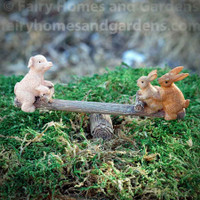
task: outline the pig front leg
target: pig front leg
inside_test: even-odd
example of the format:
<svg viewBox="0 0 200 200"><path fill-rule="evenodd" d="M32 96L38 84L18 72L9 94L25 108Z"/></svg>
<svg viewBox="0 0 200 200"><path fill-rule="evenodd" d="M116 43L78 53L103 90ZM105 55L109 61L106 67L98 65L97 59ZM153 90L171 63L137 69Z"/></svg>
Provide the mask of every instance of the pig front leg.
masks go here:
<svg viewBox="0 0 200 200"><path fill-rule="evenodd" d="M39 92L39 96L48 95L50 94L50 89L47 87L43 85L40 85L40 86L36 88L36 92L37 90Z"/></svg>
<svg viewBox="0 0 200 200"><path fill-rule="evenodd" d="M49 88L53 88L54 86L54 84L52 82L44 80L44 83L43 81L44 86L48 87Z"/></svg>

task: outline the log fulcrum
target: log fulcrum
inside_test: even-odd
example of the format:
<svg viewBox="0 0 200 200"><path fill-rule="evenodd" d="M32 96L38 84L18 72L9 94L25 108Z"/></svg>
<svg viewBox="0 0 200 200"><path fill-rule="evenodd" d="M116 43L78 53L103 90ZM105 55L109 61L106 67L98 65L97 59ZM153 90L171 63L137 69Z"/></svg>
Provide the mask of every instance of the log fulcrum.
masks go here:
<svg viewBox="0 0 200 200"><path fill-rule="evenodd" d="M110 115L102 114L91 114L90 117L90 131L93 138L101 138L105 140L107 140L111 139L114 133L114 131L111 118Z"/></svg>

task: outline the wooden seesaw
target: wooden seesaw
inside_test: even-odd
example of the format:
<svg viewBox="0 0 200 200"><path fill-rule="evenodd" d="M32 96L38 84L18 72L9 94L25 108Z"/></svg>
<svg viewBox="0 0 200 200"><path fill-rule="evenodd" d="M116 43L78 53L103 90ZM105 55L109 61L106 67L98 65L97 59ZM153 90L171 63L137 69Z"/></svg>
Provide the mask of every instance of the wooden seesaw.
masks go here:
<svg viewBox="0 0 200 200"><path fill-rule="evenodd" d="M76 101L52 99L54 92L54 84L44 79L44 73L50 69L53 65L53 63L48 61L42 54L30 57L28 65L29 71L23 79L18 83L16 83L14 90L16 97L19 101L15 100L15 106L20 107L25 112L34 112L35 108L48 110L61 111L85 113L91 113L90 120L90 126L92 137L100 137L106 139L110 139L114 131L110 115L124 115L154 117L164 118L167 120L183 119L185 116L185 110L189 105L189 100L185 100L181 91L177 88L173 82L180 81L189 75L188 73L178 74L183 70L182 66L175 68L160 78L158 80L161 87L151 85L151 82L157 78L157 69L150 72L148 76L143 76L138 79L137 84L140 88L136 95L136 100L134 105L125 104L105 103L94 102ZM22 107L20 102L22 102ZM159 111L163 109L164 111ZM154 114L147 114L152 113Z"/></svg>
<svg viewBox="0 0 200 200"><path fill-rule="evenodd" d="M41 98L37 97L34 104L37 109L47 110L52 111L64 111L69 112L86 113L90 113L90 130L93 137L96 138L111 139L114 132L112 121L110 115L119 115L144 117L159 118L163 118L165 114L164 110L153 114L149 114L145 112L144 113L145 103L139 100L137 93L135 103L136 104L130 105L132 104L127 104L105 103L95 102L77 101L54 99L49 102L45 96ZM16 107L21 107L21 103L15 99L14 103ZM178 115L178 119L183 119L185 116L185 112Z"/></svg>

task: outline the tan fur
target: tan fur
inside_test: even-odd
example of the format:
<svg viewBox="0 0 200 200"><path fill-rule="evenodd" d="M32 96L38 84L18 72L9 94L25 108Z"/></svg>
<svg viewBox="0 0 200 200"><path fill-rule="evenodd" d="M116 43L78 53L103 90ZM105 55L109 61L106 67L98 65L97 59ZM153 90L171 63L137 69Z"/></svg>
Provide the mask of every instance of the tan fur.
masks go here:
<svg viewBox="0 0 200 200"><path fill-rule="evenodd" d="M156 86L153 86L151 83L151 81L155 80L157 77L157 70L152 70L154 71L150 72L148 76L143 76L138 79L137 83L138 87L140 87L141 90L138 91L139 99L144 102L146 103L145 109L145 113L146 112L149 114L158 112L158 111L163 109L163 106L161 100L160 91L160 87Z"/></svg>
<svg viewBox="0 0 200 200"><path fill-rule="evenodd" d="M177 114L184 111L184 109L188 107L189 105L189 100L185 100L185 99L182 92L181 91L174 83L174 82L182 80L188 76L190 74L186 73L178 74L182 71L183 67L176 67L168 73L159 78L158 81L161 86L161 90L160 91L163 104L163 109L165 112L165 119L168 120L173 120L177 119Z"/></svg>
<svg viewBox="0 0 200 200"><path fill-rule="evenodd" d="M53 83L44 80L44 73L52 67L52 62L48 62L44 56L40 55L36 55L36 56L30 58L28 65L28 69L29 67L30 69L28 73L22 80L22 81L16 84L14 90L16 97L16 98L22 105L21 109L25 112L34 112L35 110L35 106L33 105L35 101L36 97L40 97L44 95L48 95L48 99L51 99L53 95L54 91L53 87L54 87Z"/></svg>

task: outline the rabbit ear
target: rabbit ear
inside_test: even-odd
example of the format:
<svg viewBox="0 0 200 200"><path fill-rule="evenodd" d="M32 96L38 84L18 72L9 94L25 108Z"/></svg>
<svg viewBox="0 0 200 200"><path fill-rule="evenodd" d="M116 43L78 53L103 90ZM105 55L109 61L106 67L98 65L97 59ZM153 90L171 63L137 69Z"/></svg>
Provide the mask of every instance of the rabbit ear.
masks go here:
<svg viewBox="0 0 200 200"><path fill-rule="evenodd" d="M33 65L33 57L30 57L28 64L28 68L31 68Z"/></svg>
<svg viewBox="0 0 200 200"><path fill-rule="evenodd" d="M157 70L154 70L148 74L148 77L150 81L152 81L156 79L157 77Z"/></svg>
<svg viewBox="0 0 200 200"><path fill-rule="evenodd" d="M176 82L182 80L188 76L189 76L189 73L181 73L183 74L179 74L175 76L173 81Z"/></svg>
<svg viewBox="0 0 200 200"><path fill-rule="evenodd" d="M176 74L180 73L183 69L185 67L182 66L178 66L180 67L177 67L171 70L170 73L175 74Z"/></svg>

